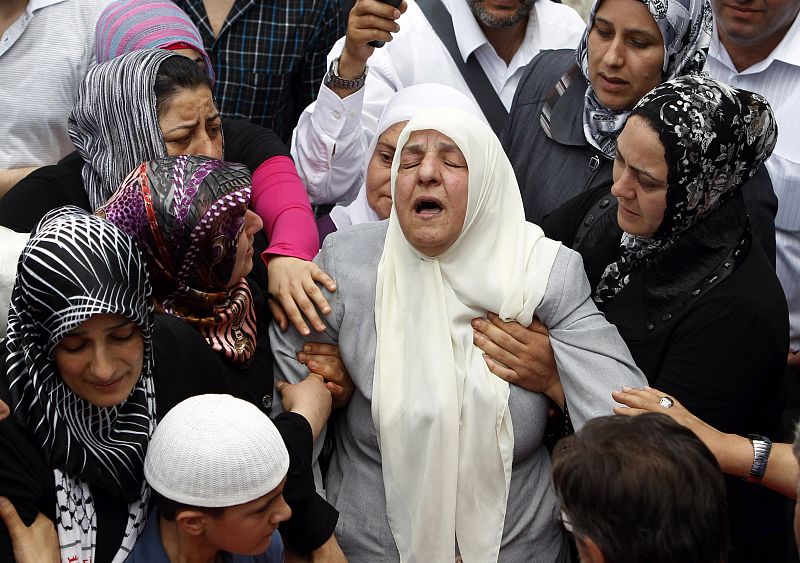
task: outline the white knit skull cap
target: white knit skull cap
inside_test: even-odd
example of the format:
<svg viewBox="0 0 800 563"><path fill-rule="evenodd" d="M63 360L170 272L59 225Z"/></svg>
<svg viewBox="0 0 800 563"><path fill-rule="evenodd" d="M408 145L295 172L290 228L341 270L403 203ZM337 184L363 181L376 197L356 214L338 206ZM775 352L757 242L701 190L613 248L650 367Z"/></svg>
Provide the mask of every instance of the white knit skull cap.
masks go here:
<svg viewBox="0 0 800 563"><path fill-rule="evenodd" d="M157 427L149 443L144 466L145 478L153 489L166 498L183 504L201 507L225 507L247 503L263 496L276 488L287 474L289 463L288 451L274 423L254 405L228 395L207 394L186 399L169 411Z"/></svg>

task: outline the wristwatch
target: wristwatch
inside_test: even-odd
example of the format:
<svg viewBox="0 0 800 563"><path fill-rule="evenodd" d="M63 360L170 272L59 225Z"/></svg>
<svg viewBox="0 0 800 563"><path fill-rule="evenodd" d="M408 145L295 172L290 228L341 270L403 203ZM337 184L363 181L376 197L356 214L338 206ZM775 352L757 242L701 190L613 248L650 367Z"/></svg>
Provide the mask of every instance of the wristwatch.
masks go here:
<svg viewBox="0 0 800 563"><path fill-rule="evenodd" d="M358 90L364 86L368 70L369 67L365 65L364 72L358 78L352 79L346 79L341 77L338 72L339 59L338 57L332 61L328 71L325 76L323 82L328 87L340 88L346 90Z"/></svg>
<svg viewBox="0 0 800 563"><path fill-rule="evenodd" d="M764 475L767 465L770 452L772 447L772 443L770 439L761 435L751 434L748 437L753 447L754 453L754 460L749 474L745 480L749 483L760 483Z"/></svg>

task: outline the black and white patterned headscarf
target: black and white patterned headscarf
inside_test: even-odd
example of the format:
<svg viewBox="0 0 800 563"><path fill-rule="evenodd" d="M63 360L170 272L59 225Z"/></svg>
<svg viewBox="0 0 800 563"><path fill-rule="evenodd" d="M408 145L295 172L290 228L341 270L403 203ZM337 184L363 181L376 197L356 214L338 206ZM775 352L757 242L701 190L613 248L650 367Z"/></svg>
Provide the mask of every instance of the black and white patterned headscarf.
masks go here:
<svg viewBox="0 0 800 563"><path fill-rule="evenodd" d="M58 519L56 523L63 560L93 560L97 519L88 486L98 486L130 504L124 540L113 562L123 561L132 547L146 517L146 506L149 494L143 475L143 465L147 444L155 428L155 402L152 373L153 363L152 344L153 310L150 286L144 261L132 239L110 223L75 207L64 207L48 213L35 229L20 258L17 278L12 294L5 345L8 353L4 370L15 420L33 433L48 464L55 472ZM124 403L113 407L97 407L73 393L60 377L53 358L54 349L67 333L96 314L118 314L136 323L144 339L144 362L140 378Z"/></svg>
<svg viewBox="0 0 800 563"><path fill-rule="evenodd" d="M661 33L664 45L664 57L662 69L662 81L703 71L710 43L712 27L712 11L708 0L640 0L646 6L653 17ZM608 109L598 100L590 82L585 95L583 119L585 136L588 142L608 158L613 160L616 150L616 139L625 124L629 111L618 111ZM577 62L588 82L589 80L588 55L588 38L594 26L595 14L604 0L595 0L590 13L587 27L576 51Z"/></svg>
<svg viewBox="0 0 800 563"><path fill-rule="evenodd" d="M681 77L661 84L643 97L630 114L645 117L657 132L664 147L668 173L667 180L666 207L662 223L652 237L646 238L625 233L622 238L619 260L607 266L597 287L594 301L603 302L614 297L627 283L630 275L640 269L677 240L689 228L709 215L746 183L771 154L777 140L777 126L773 112L767 101L759 94L737 89L702 75Z"/></svg>
<svg viewBox="0 0 800 563"><path fill-rule="evenodd" d="M102 206L132 170L142 162L167 156L167 150L159 124L154 87L159 68L166 58L179 55L159 48L132 52L98 65L89 70L80 87L75 104L68 121L69 135L85 163L82 172L83 180L93 211Z"/></svg>

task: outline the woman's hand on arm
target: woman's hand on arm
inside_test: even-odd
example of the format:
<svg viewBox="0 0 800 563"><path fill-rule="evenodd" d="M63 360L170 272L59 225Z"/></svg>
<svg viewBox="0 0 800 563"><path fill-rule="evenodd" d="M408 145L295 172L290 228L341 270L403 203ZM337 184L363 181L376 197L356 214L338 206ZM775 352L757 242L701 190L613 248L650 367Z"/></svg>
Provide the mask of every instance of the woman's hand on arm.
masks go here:
<svg viewBox="0 0 800 563"><path fill-rule="evenodd" d="M691 413L673 397L653 388L636 389L624 387L622 391L611 392L614 400L626 406L613 408L617 415L636 416L648 412L655 412L665 414L694 433L709 449L716 458L724 473L744 478L749 475L754 459L753 447L749 439L742 436L720 432ZM800 477L800 469L790 444L774 443L771 449L766 470L762 479L761 484L790 498L796 498L798 477ZM665 407L660 404L660 399L668 395L674 403L671 407Z"/></svg>
<svg viewBox="0 0 800 563"><path fill-rule="evenodd" d="M297 360L308 368L310 374L315 374L322 377L333 398L333 408L337 409L347 405L354 392L354 385L341 357L338 346L332 344L316 343L306 343L302 351L297 353Z"/></svg>
<svg viewBox="0 0 800 563"><path fill-rule="evenodd" d="M281 394L283 410L287 412L292 412L302 415L309 423L312 429L313 438L315 441L325 426L331 411L332 399L331 394L326 387L323 379L320 375L311 374L304 380L294 384L279 380L276 384L276 390Z"/></svg>
<svg viewBox="0 0 800 563"><path fill-rule="evenodd" d="M41 513L38 513L30 527L24 525L12 503L6 497L0 497L0 517L4 522L13 546L14 557L17 563L60 563L59 542L53 522Z"/></svg>
<svg viewBox="0 0 800 563"><path fill-rule="evenodd" d="M282 331L286 331L290 321L300 333L307 336L310 331L303 317L319 332L325 331L326 326L318 314L317 309L327 316L331 310L330 305L315 282L321 283L329 292L336 291L336 284L332 278L314 263L288 256L271 256L268 262L269 304L273 317Z"/></svg>
<svg viewBox="0 0 800 563"><path fill-rule="evenodd" d="M4 401L0 400L0 421L4 420L6 418L10 415L10 409L6 403Z"/></svg>
<svg viewBox="0 0 800 563"><path fill-rule="evenodd" d="M565 399L547 329L539 320L534 318L533 322L527 328L514 321L506 322L493 313L488 313L488 319L477 318L472 321L475 345L484 352L484 357L491 372L506 381L531 391L544 393L560 407L564 408Z"/></svg>

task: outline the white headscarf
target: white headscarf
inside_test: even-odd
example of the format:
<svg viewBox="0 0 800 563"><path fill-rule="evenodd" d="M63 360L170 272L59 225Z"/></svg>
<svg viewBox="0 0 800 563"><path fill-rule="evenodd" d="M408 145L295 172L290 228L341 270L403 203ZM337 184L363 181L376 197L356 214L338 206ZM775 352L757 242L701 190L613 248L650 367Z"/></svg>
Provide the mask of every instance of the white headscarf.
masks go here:
<svg viewBox="0 0 800 563"><path fill-rule="evenodd" d="M488 125L468 113L450 108L438 108L419 112L402 131L392 165L392 190L394 195L401 152L412 131L432 129L449 136L464 154L469 170L468 202L465 221L458 239L441 255L432 259L416 251L405 238L393 209L378 272L375 306L377 341L372 408L374 425L378 430L389 523L403 562L438 562L454 560L456 540L465 563L497 561L503 529L511 472L514 438L508 406L509 384L489 372L480 350L474 346L470 320L495 310L505 320L515 320L527 326L542 299L560 243L545 238L540 227L526 222L515 174L497 138Z"/></svg>
<svg viewBox="0 0 800 563"><path fill-rule="evenodd" d="M366 179L369 163L375 151L380 136L388 129L397 123L409 120L422 110L437 107L451 107L464 110L485 121L482 113L472 100L465 95L452 87L440 84L424 83L410 86L396 92L388 101L381 116L375 133L366 152L363 170L364 181L355 200L347 206L338 205L331 210L330 217L338 229L346 226L381 220L379 216L370 206L367 199Z"/></svg>

